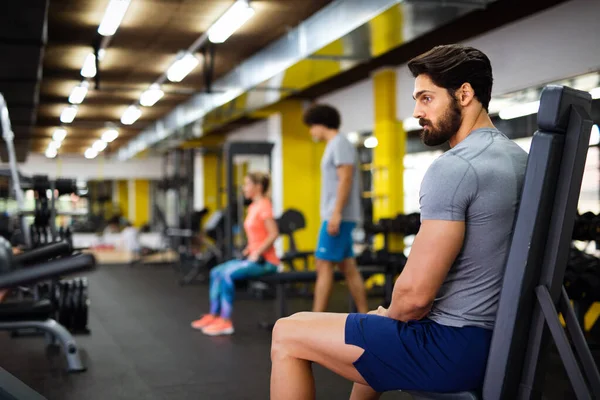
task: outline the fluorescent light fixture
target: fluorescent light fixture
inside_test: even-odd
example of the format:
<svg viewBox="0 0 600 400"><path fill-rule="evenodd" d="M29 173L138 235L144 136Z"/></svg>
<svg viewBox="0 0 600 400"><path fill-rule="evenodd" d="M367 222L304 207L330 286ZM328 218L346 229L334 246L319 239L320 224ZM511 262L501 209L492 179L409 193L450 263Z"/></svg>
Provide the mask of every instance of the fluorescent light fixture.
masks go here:
<svg viewBox="0 0 600 400"><path fill-rule="evenodd" d="M96 67L96 59L94 54L93 53L89 53L86 57L83 66L81 70L81 75L87 78L94 78L97 72Z"/></svg>
<svg viewBox="0 0 600 400"><path fill-rule="evenodd" d="M378 139L376 137L372 136L371 136L364 140L364 146L371 149L377 147L378 143Z"/></svg>
<svg viewBox="0 0 600 400"><path fill-rule="evenodd" d="M63 110L60 117L60 121L63 123L70 123L74 120L77 113L77 107L72 105L65 108Z"/></svg>
<svg viewBox="0 0 600 400"><path fill-rule="evenodd" d="M121 122L125 125L131 125L141 116L141 112L140 108L134 105L130 105L123 114L121 118Z"/></svg>
<svg viewBox="0 0 600 400"><path fill-rule="evenodd" d="M72 104L81 104L83 101L86 95L88 90L89 84L87 81L83 81L85 82L81 82L78 86L74 87L69 97L68 101Z"/></svg>
<svg viewBox="0 0 600 400"><path fill-rule="evenodd" d="M591 132L589 145L592 146L599 145L600 143L600 129L598 125L594 124L592 127Z"/></svg>
<svg viewBox="0 0 600 400"><path fill-rule="evenodd" d="M53 148L48 148L45 153L45 156L48 158L55 158L57 155L57 150Z"/></svg>
<svg viewBox="0 0 600 400"><path fill-rule="evenodd" d="M188 52L179 54L176 60L169 68L167 72L167 77L169 81L174 82L181 82L199 63L199 59L194 55Z"/></svg>
<svg viewBox="0 0 600 400"><path fill-rule="evenodd" d="M208 39L213 43L223 43L237 30L242 26L253 16L255 12L246 0L238 0L208 29Z"/></svg>
<svg viewBox="0 0 600 400"><path fill-rule="evenodd" d="M149 87L150 88L141 94L140 100L140 104L146 107L150 107L157 103L164 95L164 93L157 84L154 84Z"/></svg>
<svg viewBox="0 0 600 400"><path fill-rule="evenodd" d="M412 117L410 117L403 120L403 127L405 132L413 131L422 129L422 127L419 123L419 119Z"/></svg>
<svg viewBox="0 0 600 400"><path fill-rule="evenodd" d="M499 117L504 120L512 119L529 115L537 113L539 108L540 102L538 101L528 103L518 104L504 109L499 112Z"/></svg>
<svg viewBox="0 0 600 400"><path fill-rule="evenodd" d="M590 93L592 97L592 99L600 99L600 87L598 87L591 90Z"/></svg>
<svg viewBox="0 0 600 400"><path fill-rule="evenodd" d="M92 148L88 148L85 152L84 154L85 158L90 159L91 159L95 158L98 154L98 152Z"/></svg>
<svg viewBox="0 0 600 400"><path fill-rule="evenodd" d="M98 31L102 36L110 36L114 35L122 21L123 18L129 6L130 0L111 0L107 7L103 18L99 26Z"/></svg>
<svg viewBox="0 0 600 400"><path fill-rule="evenodd" d="M118 136L119 134L117 130L115 129L109 129L102 134L101 140L107 143L113 142Z"/></svg>
<svg viewBox="0 0 600 400"><path fill-rule="evenodd" d="M57 128L54 132L52 138L54 141L58 142L62 142L65 138L67 134L67 132L65 129L61 128Z"/></svg>
<svg viewBox="0 0 600 400"><path fill-rule="evenodd" d="M101 140L97 140L92 146L92 149L99 153L100 152L107 148L107 143Z"/></svg>
<svg viewBox="0 0 600 400"><path fill-rule="evenodd" d="M56 149L56 150L60 148L62 144L62 142L55 141L51 141L48 145L48 149Z"/></svg>

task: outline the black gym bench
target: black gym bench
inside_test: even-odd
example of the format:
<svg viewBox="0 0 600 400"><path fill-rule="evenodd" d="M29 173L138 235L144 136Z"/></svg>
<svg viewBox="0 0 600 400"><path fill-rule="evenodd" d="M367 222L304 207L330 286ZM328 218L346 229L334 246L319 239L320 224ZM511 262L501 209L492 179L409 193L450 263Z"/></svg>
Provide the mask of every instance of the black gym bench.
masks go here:
<svg viewBox="0 0 600 400"><path fill-rule="evenodd" d="M292 271L290 272L280 272L260 277L255 280L275 287L275 314L277 319L288 316L287 298L286 291L286 285L293 283L315 283L317 275L315 271ZM363 279L367 279L376 274L388 274L388 268L377 266L371 267L363 267L359 268ZM341 272L336 270L334 273L333 278L336 282L344 280L344 276ZM267 328L272 327L274 323L266 323L262 322L261 326ZM354 312L355 308L353 302L350 302L350 310Z"/></svg>

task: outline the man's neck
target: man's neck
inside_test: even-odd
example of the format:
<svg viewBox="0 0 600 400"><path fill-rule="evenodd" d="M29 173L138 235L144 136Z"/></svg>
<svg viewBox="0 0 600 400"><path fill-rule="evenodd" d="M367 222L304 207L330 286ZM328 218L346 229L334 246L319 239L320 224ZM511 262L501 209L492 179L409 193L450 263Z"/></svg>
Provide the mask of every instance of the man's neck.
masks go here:
<svg viewBox="0 0 600 400"><path fill-rule="evenodd" d="M325 133L325 138L327 142L329 142L336 137L339 132L340 131L334 130L330 130Z"/></svg>
<svg viewBox="0 0 600 400"><path fill-rule="evenodd" d="M473 131L478 129L487 128L495 128L487 112L482 108L478 114L473 118L466 118L461 125L458 132L449 140L449 144L451 148L455 147L457 145L461 142Z"/></svg>

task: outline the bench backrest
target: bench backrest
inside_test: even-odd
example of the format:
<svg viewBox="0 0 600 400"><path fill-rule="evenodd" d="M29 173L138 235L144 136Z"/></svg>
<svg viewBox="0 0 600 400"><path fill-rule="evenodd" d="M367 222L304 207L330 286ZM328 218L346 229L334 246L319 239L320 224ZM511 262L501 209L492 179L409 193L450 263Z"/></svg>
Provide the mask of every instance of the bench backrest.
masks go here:
<svg viewBox="0 0 600 400"><path fill-rule="evenodd" d="M544 281L543 277L548 269L550 252L568 253L589 138L589 132L573 121L573 113L582 110L589 113L591 106L591 98L588 93L560 86L548 86L542 92L538 117L538 130L534 135L528 160L520 205L515 223L511 244L508 255L496 322L488 360L483 395L486 400L499 399L515 399L522 379L523 367L527 363L529 339L536 327L533 320L536 304L535 289L539 284L561 285L567 260L553 260L553 264L565 262L563 267L551 269L553 274ZM564 229L567 235L562 235L559 241L551 241L552 233ZM569 187L569 193L564 193L565 187Z"/></svg>

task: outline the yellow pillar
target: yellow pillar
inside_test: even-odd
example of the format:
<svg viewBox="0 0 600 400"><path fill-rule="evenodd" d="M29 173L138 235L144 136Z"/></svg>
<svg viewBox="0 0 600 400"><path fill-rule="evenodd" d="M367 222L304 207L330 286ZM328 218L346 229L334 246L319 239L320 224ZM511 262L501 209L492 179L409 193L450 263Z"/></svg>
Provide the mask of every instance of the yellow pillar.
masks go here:
<svg viewBox="0 0 600 400"><path fill-rule="evenodd" d="M304 214L306 221L306 228L295 235L295 241L300 250L314 250L317 240L320 224L319 202L320 196L320 161L325 147L325 143L314 143L307 128L302 121L304 109L301 102L289 100L280 103L274 108L281 114L282 134L283 194L283 210L293 208L299 210ZM285 243L286 249L289 244Z"/></svg>
<svg viewBox="0 0 600 400"><path fill-rule="evenodd" d="M134 226L138 228L145 224L149 222L150 218L150 185L148 180L135 180L134 183L135 208L135 212L133 221L131 221Z"/></svg>
<svg viewBox="0 0 600 400"><path fill-rule="evenodd" d="M217 157L210 155L204 155L203 159L204 165L203 171L204 177L204 201L205 207L212 211L216 211L217 199Z"/></svg>
<svg viewBox="0 0 600 400"><path fill-rule="evenodd" d="M393 218L404 210L403 169L403 160L406 150L406 132L402 129L402 125L396 118L396 74L394 69L383 69L376 72L373 76L374 104L375 113L374 135L378 141L378 145L374 148L373 167L373 215L375 221L382 218ZM389 251L403 251L403 237L399 235L390 235ZM373 284L384 285L384 275L377 275L368 280L366 284L370 288ZM376 246L380 248L383 244L383 237L377 237Z"/></svg>
<svg viewBox="0 0 600 400"><path fill-rule="evenodd" d="M118 203L121 213L123 217L127 218L129 214L129 201L128 180L120 180L117 182L118 188Z"/></svg>
<svg viewBox="0 0 600 400"><path fill-rule="evenodd" d="M375 125L374 134L378 141L378 145L374 150L374 216L376 220L382 218L389 218L403 212L404 205L403 192L403 160L406 150L406 134L403 130L401 124L396 118L396 77L394 69L384 69L376 72L373 77L373 84L375 104Z"/></svg>

